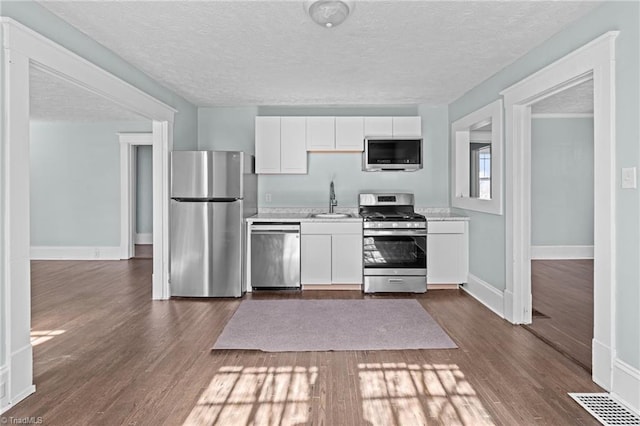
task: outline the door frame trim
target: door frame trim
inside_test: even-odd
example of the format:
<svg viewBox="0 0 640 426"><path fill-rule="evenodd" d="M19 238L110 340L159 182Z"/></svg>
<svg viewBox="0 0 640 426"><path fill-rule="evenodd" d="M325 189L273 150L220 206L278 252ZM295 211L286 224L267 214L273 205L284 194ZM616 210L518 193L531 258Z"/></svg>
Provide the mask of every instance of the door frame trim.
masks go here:
<svg viewBox="0 0 640 426"><path fill-rule="evenodd" d="M123 132L118 133L120 145L120 259L129 259L133 257L135 253L135 228L137 187L137 152L136 147L141 146L153 146L153 134L149 132Z"/></svg>
<svg viewBox="0 0 640 426"><path fill-rule="evenodd" d="M30 342L31 312L29 166L29 69L34 67L110 101L153 122L153 145L154 249L152 292L152 299L168 299L168 237L169 152L173 146L173 123L176 110L87 60L10 18L0 17L2 29L3 81L4 89L3 100L2 157L0 165L2 192L2 233L0 289L3 294L4 322L1 344L6 355L6 365L0 365L6 391L0 402L0 412L4 412L36 390L33 381L33 350Z"/></svg>
<svg viewBox="0 0 640 426"><path fill-rule="evenodd" d="M616 291L615 248L616 177L615 160L615 42L620 31L609 31L555 62L501 92L505 101L506 146L511 149L506 157L506 265L505 316L511 323L522 324L531 323L532 298L531 289L531 104L593 78L594 90L594 157L598 160L594 166L594 336L592 344L593 370L593 381L606 389L611 389L613 360L615 352L615 295Z"/></svg>

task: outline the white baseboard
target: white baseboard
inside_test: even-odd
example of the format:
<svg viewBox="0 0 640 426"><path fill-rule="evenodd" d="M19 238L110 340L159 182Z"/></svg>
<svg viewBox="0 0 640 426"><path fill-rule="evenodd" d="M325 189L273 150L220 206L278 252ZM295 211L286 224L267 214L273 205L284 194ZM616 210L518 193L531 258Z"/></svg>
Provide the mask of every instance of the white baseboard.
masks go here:
<svg viewBox="0 0 640 426"><path fill-rule="evenodd" d="M504 297L502 292L481 279L469 273L467 284L466 282L461 288L488 308L502 318L504 318Z"/></svg>
<svg viewBox="0 0 640 426"><path fill-rule="evenodd" d="M137 244L150 244L154 243L152 238L153 234L151 233L137 233L134 240L136 245Z"/></svg>
<svg viewBox="0 0 640 426"><path fill-rule="evenodd" d="M536 260L571 259L569 260L580 259L594 259L594 246L575 246L531 246L531 259Z"/></svg>
<svg viewBox="0 0 640 426"><path fill-rule="evenodd" d="M612 363L611 348L595 339L592 339L592 378L594 382L609 392L611 389L611 378L612 374L611 367Z"/></svg>
<svg viewBox="0 0 640 426"><path fill-rule="evenodd" d="M7 365L3 365L5 366L0 367L0 413L4 412L10 408L9 389L8 387L9 385L8 381L9 369Z"/></svg>
<svg viewBox="0 0 640 426"><path fill-rule="evenodd" d="M32 260L121 260L121 248L118 246L113 247L109 246L98 247L44 246L32 246L30 252Z"/></svg>
<svg viewBox="0 0 640 426"><path fill-rule="evenodd" d="M514 310L513 306L514 298L513 292L505 288L503 295L504 306L503 304L503 310L504 318L513 324L516 324L515 320L515 316L513 310Z"/></svg>
<svg viewBox="0 0 640 426"><path fill-rule="evenodd" d="M622 403L631 410L640 416L640 370L639 370L616 358L613 365L612 389L611 394L614 398Z"/></svg>
<svg viewBox="0 0 640 426"><path fill-rule="evenodd" d="M3 412L7 410L35 392L36 389L33 383L33 354L32 345L29 343L16 351L11 353L11 381L7 390L8 392L7 399L8 397L7 405L2 407Z"/></svg>

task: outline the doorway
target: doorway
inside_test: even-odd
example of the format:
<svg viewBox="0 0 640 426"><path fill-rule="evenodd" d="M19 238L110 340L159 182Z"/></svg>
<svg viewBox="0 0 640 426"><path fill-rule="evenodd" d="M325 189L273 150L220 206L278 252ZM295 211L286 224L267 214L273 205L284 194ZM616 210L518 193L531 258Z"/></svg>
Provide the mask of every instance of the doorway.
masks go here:
<svg viewBox="0 0 640 426"><path fill-rule="evenodd" d="M153 153L154 171L154 251L152 285L152 299L168 299L168 156L172 148L174 115L176 110L26 27L4 16L1 20L3 32L3 74L6 87L10 87L11 91L5 91L2 99L4 115L3 151L6 155L3 160L4 191L2 207L4 223L2 255L4 259L2 286L3 301L1 322L3 330L0 353L6 354L4 367L0 371L0 383L5 390L0 397L0 410L4 411L9 406L15 404L35 391L33 380L33 350L30 342L31 314L29 163L29 68L34 67L117 104L122 108L152 120L153 145L158 148Z"/></svg>
<svg viewBox="0 0 640 426"><path fill-rule="evenodd" d="M121 259L129 259L134 257L153 258L153 193L152 189L153 163L153 134L146 132L123 132L118 134L120 143L120 241Z"/></svg>
<svg viewBox="0 0 640 426"><path fill-rule="evenodd" d="M594 235L594 168L593 80L588 80L531 105L531 268L532 322L524 327L591 373L592 357L591 344L593 337L593 257Z"/></svg>
<svg viewBox="0 0 640 426"><path fill-rule="evenodd" d="M514 324L530 324L532 318L531 275L531 106L537 102L593 79L594 95L594 157L598 159L594 172L594 274L593 295L594 319L592 347L592 380L606 389L611 389L612 375L612 364L615 351L615 337L612 332L615 328L615 202L614 198L616 181L614 165L615 153L615 105L613 97L615 85L615 40L620 32L610 31L530 76L501 92L505 101L506 144L511 148L506 163L507 178L506 229L507 283L505 291L505 316Z"/></svg>

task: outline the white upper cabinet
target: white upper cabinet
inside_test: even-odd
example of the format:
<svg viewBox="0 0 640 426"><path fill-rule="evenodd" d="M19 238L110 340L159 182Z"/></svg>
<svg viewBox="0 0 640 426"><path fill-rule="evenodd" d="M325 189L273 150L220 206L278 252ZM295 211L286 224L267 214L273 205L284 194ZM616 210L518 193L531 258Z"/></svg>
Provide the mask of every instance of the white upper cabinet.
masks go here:
<svg viewBox="0 0 640 426"><path fill-rule="evenodd" d="M255 157L256 165L255 169L257 174L307 174L306 128L305 117L256 117L255 124Z"/></svg>
<svg viewBox="0 0 640 426"><path fill-rule="evenodd" d="M393 122L392 117L364 117L364 129L365 137L393 137Z"/></svg>
<svg viewBox="0 0 640 426"><path fill-rule="evenodd" d="M360 152L364 151L364 137L410 138L421 137L421 117L352 117L315 116L307 117L294 116L278 117L266 117L262 116L255 119L255 138L256 174L307 174L307 151L325 152L330 151Z"/></svg>
<svg viewBox="0 0 640 426"><path fill-rule="evenodd" d="M364 147L364 117L335 117L335 150L342 151L363 151Z"/></svg>
<svg viewBox="0 0 640 426"><path fill-rule="evenodd" d="M280 154L281 150L280 145L281 134L280 121L280 117L256 117L255 122L255 172L259 174L262 173L280 173Z"/></svg>
<svg viewBox="0 0 640 426"><path fill-rule="evenodd" d="M394 138L415 137L419 138L422 136L422 132L421 117L419 116L411 117L393 117L392 122L392 130Z"/></svg>
<svg viewBox="0 0 640 426"><path fill-rule="evenodd" d="M308 151L327 151L335 149L335 117L316 116L318 117L306 117L306 147Z"/></svg>
<svg viewBox="0 0 640 426"><path fill-rule="evenodd" d="M306 141L306 121L305 117L281 117L281 143L280 147L281 167L280 173L299 174L307 174L307 153L305 141Z"/></svg>

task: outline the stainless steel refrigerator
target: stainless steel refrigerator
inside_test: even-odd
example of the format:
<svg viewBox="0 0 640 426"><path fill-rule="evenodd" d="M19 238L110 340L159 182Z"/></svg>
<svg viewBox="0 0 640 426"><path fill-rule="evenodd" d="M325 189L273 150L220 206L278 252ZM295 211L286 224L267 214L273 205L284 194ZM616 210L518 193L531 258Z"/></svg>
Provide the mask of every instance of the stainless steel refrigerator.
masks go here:
<svg viewBox="0 0 640 426"><path fill-rule="evenodd" d="M254 173L254 156L242 152L220 151L174 151L171 155L170 251L170 290L172 296L189 297L241 297L246 290L245 269L245 231L244 218L257 214L257 177Z"/></svg>

